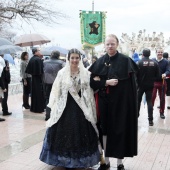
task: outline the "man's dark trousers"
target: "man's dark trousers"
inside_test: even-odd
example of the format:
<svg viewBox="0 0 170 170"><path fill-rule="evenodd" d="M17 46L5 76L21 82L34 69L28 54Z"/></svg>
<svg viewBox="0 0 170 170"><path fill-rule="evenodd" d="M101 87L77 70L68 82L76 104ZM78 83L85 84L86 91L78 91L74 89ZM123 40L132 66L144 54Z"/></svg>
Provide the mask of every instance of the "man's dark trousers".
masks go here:
<svg viewBox="0 0 170 170"><path fill-rule="evenodd" d="M140 107L142 99L143 94L145 93L146 95L146 99L148 110L148 120L151 121L153 120L153 111L152 98L152 94L153 88L151 87L142 86L144 87L140 87L138 90L138 114L140 111Z"/></svg>
<svg viewBox="0 0 170 170"><path fill-rule="evenodd" d="M53 84L49 84L45 83L45 94L46 106L49 102L49 99L52 87Z"/></svg>
<svg viewBox="0 0 170 170"><path fill-rule="evenodd" d="M5 87L7 91L2 94L4 94L4 98L2 98L2 100L1 104L3 113L8 113L8 107L7 103L8 97L8 85L9 84L5 83Z"/></svg>

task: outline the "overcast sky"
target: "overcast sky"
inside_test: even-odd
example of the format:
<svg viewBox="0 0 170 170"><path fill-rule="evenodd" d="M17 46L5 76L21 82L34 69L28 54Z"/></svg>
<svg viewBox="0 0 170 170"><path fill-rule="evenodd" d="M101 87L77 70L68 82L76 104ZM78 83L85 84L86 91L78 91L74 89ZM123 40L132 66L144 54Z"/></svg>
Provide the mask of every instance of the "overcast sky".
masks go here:
<svg viewBox="0 0 170 170"><path fill-rule="evenodd" d="M94 10L99 11L107 11L106 26L106 34L113 33L117 35L120 39L122 33L127 33L130 37L133 32L137 34L140 30L146 29L146 35L148 34L152 35L154 31L158 34L158 33L163 32L165 37L170 38L170 0L94 0ZM80 27L79 10L85 10L89 11L92 10L92 0L64 0L52 1L51 4L55 2L55 6L70 17L69 19L65 19L59 20L60 24L56 24L51 27L46 26L42 24L37 23L32 27L26 24L22 24L22 28L17 31L18 35L26 33L39 33L44 35L51 39L52 43L50 44L58 44L63 47L70 48L80 46L81 43L80 38Z"/></svg>

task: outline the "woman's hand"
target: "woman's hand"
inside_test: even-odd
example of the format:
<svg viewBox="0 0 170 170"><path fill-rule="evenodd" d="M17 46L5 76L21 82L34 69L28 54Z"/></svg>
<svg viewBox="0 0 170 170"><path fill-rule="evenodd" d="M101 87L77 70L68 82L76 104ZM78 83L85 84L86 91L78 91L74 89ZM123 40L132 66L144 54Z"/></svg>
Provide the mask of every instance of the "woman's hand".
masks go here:
<svg viewBox="0 0 170 170"><path fill-rule="evenodd" d="M106 80L106 85L112 86L116 86L118 83L118 79L108 79L110 80Z"/></svg>

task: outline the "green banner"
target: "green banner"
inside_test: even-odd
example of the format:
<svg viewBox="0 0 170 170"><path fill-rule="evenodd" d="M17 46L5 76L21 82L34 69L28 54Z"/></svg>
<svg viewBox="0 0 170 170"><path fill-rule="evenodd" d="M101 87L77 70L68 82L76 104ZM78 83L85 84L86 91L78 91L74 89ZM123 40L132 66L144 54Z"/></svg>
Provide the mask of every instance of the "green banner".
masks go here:
<svg viewBox="0 0 170 170"><path fill-rule="evenodd" d="M86 44L93 47L94 46L104 42L105 36L105 22L106 14L105 12L93 11L81 11L80 15L81 25L81 40L82 44Z"/></svg>

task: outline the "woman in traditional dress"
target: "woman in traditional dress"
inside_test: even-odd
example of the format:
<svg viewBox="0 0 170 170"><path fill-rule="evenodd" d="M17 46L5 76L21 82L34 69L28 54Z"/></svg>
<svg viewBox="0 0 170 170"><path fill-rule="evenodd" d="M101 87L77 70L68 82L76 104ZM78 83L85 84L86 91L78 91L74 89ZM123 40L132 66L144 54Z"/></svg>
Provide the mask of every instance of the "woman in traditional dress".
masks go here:
<svg viewBox="0 0 170 170"><path fill-rule="evenodd" d="M100 154L98 148L98 138L96 126L96 114L95 103L92 89L90 87L90 76L88 71L84 67L81 58L80 52L76 49L71 49L68 54L68 56L65 67L59 71L53 85L48 106L51 111L50 119L46 122L48 127L44 140L42 151L40 155L40 160L46 163L57 167L72 168L86 168L91 167L97 164L100 160Z"/></svg>

